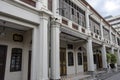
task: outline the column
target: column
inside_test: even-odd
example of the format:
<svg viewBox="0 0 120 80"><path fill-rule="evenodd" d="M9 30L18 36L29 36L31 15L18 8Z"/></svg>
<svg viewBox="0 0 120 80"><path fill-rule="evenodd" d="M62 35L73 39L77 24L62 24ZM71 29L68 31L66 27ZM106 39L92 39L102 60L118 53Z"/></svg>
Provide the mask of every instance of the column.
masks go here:
<svg viewBox="0 0 120 80"><path fill-rule="evenodd" d="M106 71L107 67L107 61L106 52L106 48L104 44L103 44L101 49L102 55L102 59L103 69L105 69Z"/></svg>
<svg viewBox="0 0 120 80"><path fill-rule="evenodd" d="M110 54L111 53L114 54L114 47L112 45L111 50Z"/></svg>
<svg viewBox="0 0 120 80"><path fill-rule="evenodd" d="M118 41L117 40L118 36L117 35L117 31L115 35L116 44L118 45Z"/></svg>
<svg viewBox="0 0 120 80"><path fill-rule="evenodd" d="M92 43L92 38L90 37L88 38L87 47L87 59L88 67L88 71L93 72L95 70L94 67L93 52Z"/></svg>
<svg viewBox="0 0 120 80"><path fill-rule="evenodd" d="M117 65L120 65L120 52L119 54L120 50L118 48L117 53Z"/></svg>
<svg viewBox="0 0 120 80"><path fill-rule="evenodd" d="M28 63L29 55L30 45L32 34L31 36L31 32L33 31L29 30L25 32L24 35L24 40L23 45L24 43L23 54L25 54L21 57L23 57L22 60L23 58L22 65L22 80L27 80L28 76Z"/></svg>
<svg viewBox="0 0 120 80"><path fill-rule="evenodd" d="M38 80L37 77L37 65L38 67L37 63L38 65L37 61L38 62L37 58L39 53L39 48L38 50L39 46L37 44L40 44L38 43L39 41L39 40L38 36L39 38L38 34L39 36L38 31L39 33L39 28L37 27L36 26L33 30L32 41L32 53L31 66L31 80Z"/></svg>
<svg viewBox="0 0 120 80"><path fill-rule="evenodd" d="M103 41L104 36L103 38L103 29L102 22L103 20L101 18L100 22L100 26L101 34L101 38Z"/></svg>
<svg viewBox="0 0 120 80"><path fill-rule="evenodd" d="M94 72L95 71L94 66L93 53L92 42L92 38L90 37L88 37L87 46L87 56L88 70L90 72ZM86 16L86 26L88 30L89 35L90 33L91 29L90 31L89 20L89 6L87 6L87 9L85 13L86 14L85 18Z"/></svg>
<svg viewBox="0 0 120 80"><path fill-rule="evenodd" d="M112 39L111 29L111 25L110 27L109 34L110 35L110 39L111 43L113 42Z"/></svg>
<svg viewBox="0 0 120 80"><path fill-rule="evenodd" d="M31 76L31 80L48 80L48 17L47 15L43 15L40 19L40 25L38 27L34 29L33 36L33 40L32 55L32 61Z"/></svg>
<svg viewBox="0 0 120 80"><path fill-rule="evenodd" d="M87 29L90 30L89 21L89 6L87 6L87 10L85 12L86 24Z"/></svg>
<svg viewBox="0 0 120 80"><path fill-rule="evenodd" d="M60 25L55 23L56 24L52 24L51 29L51 79L54 80L59 80L60 78L60 55L59 57L60 51L60 34L59 36L60 32L60 28L59 30Z"/></svg>
<svg viewBox="0 0 120 80"><path fill-rule="evenodd" d="M56 16L59 12L59 8L58 10L59 6L59 0L52 0L52 9L54 17L56 17Z"/></svg>

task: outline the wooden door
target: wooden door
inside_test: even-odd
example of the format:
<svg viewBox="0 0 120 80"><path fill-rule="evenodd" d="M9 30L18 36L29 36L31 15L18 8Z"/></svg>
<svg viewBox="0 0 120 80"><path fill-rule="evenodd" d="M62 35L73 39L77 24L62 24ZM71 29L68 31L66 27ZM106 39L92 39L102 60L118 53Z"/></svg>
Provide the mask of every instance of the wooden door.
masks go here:
<svg viewBox="0 0 120 80"><path fill-rule="evenodd" d="M0 80L4 80L5 71L6 59L7 50L7 46L0 45Z"/></svg>
<svg viewBox="0 0 120 80"><path fill-rule="evenodd" d="M60 51L60 75L63 76L67 74L66 63L66 49L65 48L61 48Z"/></svg>

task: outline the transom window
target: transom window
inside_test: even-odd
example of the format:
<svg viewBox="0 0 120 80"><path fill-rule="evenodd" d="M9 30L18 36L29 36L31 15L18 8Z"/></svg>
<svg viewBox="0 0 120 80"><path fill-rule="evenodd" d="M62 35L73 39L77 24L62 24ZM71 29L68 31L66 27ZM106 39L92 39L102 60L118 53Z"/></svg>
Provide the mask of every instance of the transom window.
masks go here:
<svg viewBox="0 0 120 80"><path fill-rule="evenodd" d="M67 47L69 49L73 49L73 45L72 44L68 44Z"/></svg>

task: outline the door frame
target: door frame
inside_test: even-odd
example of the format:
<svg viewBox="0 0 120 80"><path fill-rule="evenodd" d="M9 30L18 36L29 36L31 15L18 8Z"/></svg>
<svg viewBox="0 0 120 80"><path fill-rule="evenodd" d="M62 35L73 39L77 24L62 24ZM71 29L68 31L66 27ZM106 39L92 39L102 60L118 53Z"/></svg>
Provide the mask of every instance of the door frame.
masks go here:
<svg viewBox="0 0 120 80"><path fill-rule="evenodd" d="M0 46L5 48L5 52L4 55L5 53L4 58L3 70L4 68L3 75L3 80L5 79L5 74L6 66L7 54L7 50L8 46L6 45L1 45L0 43Z"/></svg>
<svg viewBox="0 0 120 80"><path fill-rule="evenodd" d="M31 80L31 64L32 56L32 52L31 49L28 53L28 80Z"/></svg>
<svg viewBox="0 0 120 80"><path fill-rule="evenodd" d="M61 70L63 70L63 68L61 68L61 59L60 62L60 76L64 76L67 75L67 66L66 53L66 48L60 48L60 60L61 58L61 50L64 50L65 52L65 57L64 55L65 59L65 64L66 62L65 67L65 74L63 74L62 75Z"/></svg>

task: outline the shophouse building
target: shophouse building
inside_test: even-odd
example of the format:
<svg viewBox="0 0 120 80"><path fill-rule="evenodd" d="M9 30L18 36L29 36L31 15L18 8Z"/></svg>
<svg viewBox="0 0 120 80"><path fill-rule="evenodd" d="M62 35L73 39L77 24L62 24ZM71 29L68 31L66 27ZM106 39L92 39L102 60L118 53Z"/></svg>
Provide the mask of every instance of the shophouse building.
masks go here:
<svg viewBox="0 0 120 80"><path fill-rule="evenodd" d="M101 15L84 0L0 0L0 80L54 80L58 80L63 78L63 76L75 75L76 74L81 75L78 73L87 73L92 74L96 71L105 70L107 69L106 53L110 52L117 55L117 65L120 65L120 39L120 35Z"/></svg>

